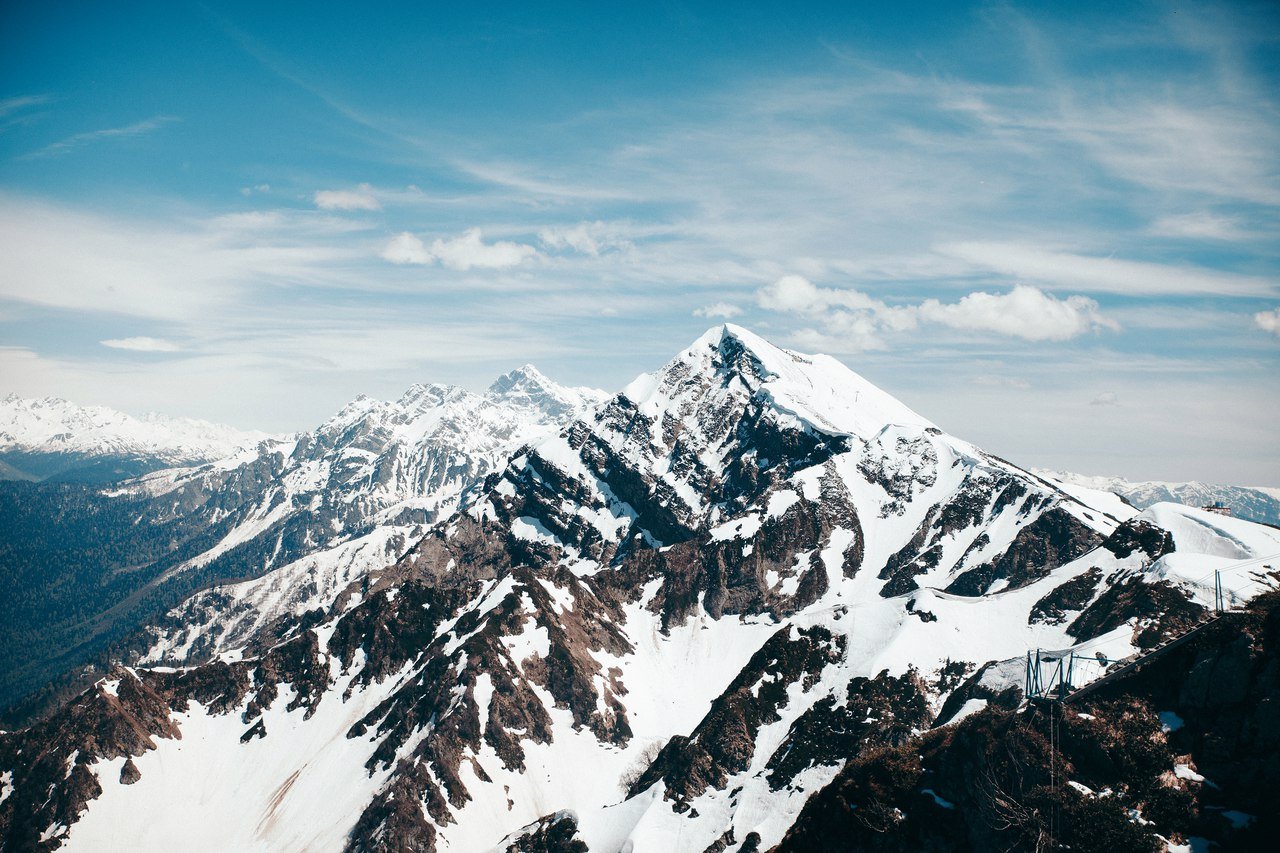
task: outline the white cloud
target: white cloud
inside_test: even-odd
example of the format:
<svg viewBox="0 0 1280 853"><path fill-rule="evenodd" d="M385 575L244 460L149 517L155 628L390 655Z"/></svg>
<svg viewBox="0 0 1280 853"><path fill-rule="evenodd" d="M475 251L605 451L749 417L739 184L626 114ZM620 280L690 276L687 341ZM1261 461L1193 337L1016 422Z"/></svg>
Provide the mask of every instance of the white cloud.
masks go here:
<svg viewBox="0 0 1280 853"><path fill-rule="evenodd" d="M1189 97L1183 104L1153 103L1106 108L1090 116L1081 111L1068 111L1058 129L1081 142L1094 157L1124 179L1161 191L1195 192L1270 205L1280 203L1280 190L1275 179L1274 154L1280 137L1274 124L1260 116L1255 104L1211 102L1195 105Z"/></svg>
<svg viewBox="0 0 1280 853"><path fill-rule="evenodd" d="M180 347L174 342L158 338L142 336L138 336L120 339L108 339L100 341L101 345L111 348L143 352L175 352L180 351Z"/></svg>
<svg viewBox="0 0 1280 853"><path fill-rule="evenodd" d="M381 252L381 257L388 261L398 264L411 264L424 265L433 262L435 258L419 238L408 232L402 232L392 239Z"/></svg>
<svg viewBox="0 0 1280 853"><path fill-rule="evenodd" d="M1155 220L1149 228L1151 234L1162 237L1203 239L1227 241L1236 241L1250 239L1253 235L1242 227L1239 219L1206 212L1162 216Z"/></svg>
<svg viewBox="0 0 1280 853"><path fill-rule="evenodd" d="M623 236L621 228L614 224L597 221L580 223L572 226L552 226L539 230L538 239L551 250L570 250L594 257L610 250L632 248L632 243Z"/></svg>
<svg viewBox="0 0 1280 853"><path fill-rule="evenodd" d="M814 285L807 279L798 275L786 275L767 286L757 291L757 300L761 307L770 310L809 315L823 314L833 308L844 308L859 311L869 311L875 313L879 322L892 328L903 329L914 327L915 323L909 311L892 307L855 289L821 288Z"/></svg>
<svg viewBox="0 0 1280 853"><path fill-rule="evenodd" d="M507 241L484 243L481 230L474 228L450 239L437 238L428 248L421 239L408 232L399 233L382 250L381 255L385 260L398 264L426 265L438 262L451 269L462 271L473 269L504 269L516 266L540 254L533 246Z"/></svg>
<svg viewBox="0 0 1280 853"><path fill-rule="evenodd" d="M481 230L475 227L466 231L460 236L448 239L436 239L431 245L431 254L438 258L442 264L453 269L464 271L474 268L491 269L502 269L516 266L538 255L537 250L533 246L506 241L499 241L487 244L483 242Z"/></svg>
<svg viewBox="0 0 1280 853"><path fill-rule="evenodd" d="M710 305L701 307L696 309L692 312L693 316L708 318L723 318L728 319L741 315L743 311L739 307L727 302L721 301Z"/></svg>
<svg viewBox="0 0 1280 853"><path fill-rule="evenodd" d="M1253 318L1256 326L1264 331L1280 335L1280 308L1269 311L1262 311L1255 314Z"/></svg>
<svg viewBox="0 0 1280 853"><path fill-rule="evenodd" d="M764 309L805 316L817 325L796 332L797 343L845 352L885 348L883 333L910 331L923 323L939 325L961 331L984 332L1031 341L1064 341L1098 329L1118 329L1117 324L1102 315L1096 302L1078 294L1061 300L1030 286L1017 285L1007 294L971 293L952 304L929 299L915 305L892 306L854 289L820 288L800 276L788 275L757 291L757 302Z"/></svg>
<svg viewBox="0 0 1280 853"><path fill-rule="evenodd" d="M355 190L322 190L315 193L313 199L316 206L323 210L355 211L359 210L368 211L377 211L381 209L381 205L372 188L369 184L362 184Z"/></svg>
<svg viewBox="0 0 1280 853"><path fill-rule="evenodd" d="M1103 392L1094 397L1090 402L1090 406L1115 406L1119 405L1119 399L1117 394L1113 392Z"/></svg>
<svg viewBox="0 0 1280 853"><path fill-rule="evenodd" d="M935 299L926 300L916 309L921 321L937 323L957 330L994 332L1001 335L1033 341L1064 341L1098 329L1118 329L1114 322L1102 316L1096 301L1076 294L1060 300L1028 285L1017 285L1007 294L972 293L951 304L944 304Z"/></svg>

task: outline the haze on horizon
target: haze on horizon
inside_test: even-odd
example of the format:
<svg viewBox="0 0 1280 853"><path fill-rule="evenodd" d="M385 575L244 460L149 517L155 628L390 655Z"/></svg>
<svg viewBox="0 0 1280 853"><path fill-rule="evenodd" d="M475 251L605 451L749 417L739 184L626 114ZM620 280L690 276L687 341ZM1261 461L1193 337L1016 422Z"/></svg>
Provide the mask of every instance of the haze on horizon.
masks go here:
<svg viewBox="0 0 1280 853"><path fill-rule="evenodd" d="M645 11L570 5L351 8L340 4L154 3L94 8L6 4L0 22L0 391L186 415L277 432L311 428L360 392L390 399L416 381L480 387L525 361L561 382L614 389L662 363L710 326L728 319L794 350L829 352L942 427L1020 464L1151 479L1280 485L1280 67L1280 11L1271 3L1105 5L877 3L841 10L825 4L667 4Z"/></svg>

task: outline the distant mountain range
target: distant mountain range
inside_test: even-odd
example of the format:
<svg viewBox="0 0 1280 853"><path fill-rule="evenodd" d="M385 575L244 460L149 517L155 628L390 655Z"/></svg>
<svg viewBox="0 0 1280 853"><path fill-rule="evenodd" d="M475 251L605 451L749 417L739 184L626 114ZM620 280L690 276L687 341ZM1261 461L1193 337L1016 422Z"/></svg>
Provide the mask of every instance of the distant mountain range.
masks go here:
<svg viewBox="0 0 1280 853"><path fill-rule="evenodd" d="M59 398L27 399L10 395L0 401L0 479L97 483L116 481L162 468L199 464L229 457L270 437L267 433L241 430L200 420L151 414L138 418L101 406L81 406Z"/></svg>
<svg viewBox="0 0 1280 853"><path fill-rule="evenodd" d="M1160 502L1171 502L1200 507L1218 504L1229 509L1233 516L1280 526L1280 488L1234 486L1196 482L1175 483L1154 481L1132 482L1117 477L1091 476L1037 469L1032 469L1038 474L1066 484L1111 492L1121 496L1141 510Z"/></svg>
<svg viewBox="0 0 1280 853"><path fill-rule="evenodd" d="M784 350L735 325L713 328L663 366L613 394L559 387L528 366L501 378L483 395L444 386L416 386L394 403L359 398L316 430L194 467L167 469L106 486L13 482L0 489L4 582L20 592L0 624L41 627L10 634L0 659L54 672L86 636L112 636L114 665L30 726L0 735L0 836L5 850L206 849L394 851L734 851L860 849L1153 849L1191 837L1233 844L1255 819L1264 840L1273 829L1276 588L1280 530L1171 502L1140 509L1117 494L1065 476L1029 471L949 434L832 358ZM1219 572L1227 605L1246 611L1186 644L1157 679L1131 681L1077 712L1022 701L1034 658L1037 677L1069 665L1078 685L1205 622Z"/></svg>

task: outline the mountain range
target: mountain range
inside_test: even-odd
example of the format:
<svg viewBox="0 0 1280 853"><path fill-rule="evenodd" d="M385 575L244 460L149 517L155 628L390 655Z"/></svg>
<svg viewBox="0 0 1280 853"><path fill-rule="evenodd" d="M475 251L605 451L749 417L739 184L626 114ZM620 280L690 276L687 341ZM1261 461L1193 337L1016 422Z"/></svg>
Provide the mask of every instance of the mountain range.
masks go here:
<svg viewBox="0 0 1280 853"><path fill-rule="evenodd" d="M1124 498L1135 506L1144 509L1160 502L1171 502L1200 507L1218 505L1229 508L1234 516L1273 525L1280 525L1280 488L1266 487L1245 487L1204 483L1195 481L1180 483L1154 481L1134 482L1117 477L1091 476L1037 469L1032 469L1038 474L1070 486L1079 486L1112 492Z"/></svg>
<svg viewBox="0 0 1280 853"><path fill-rule="evenodd" d="M101 406L80 406L60 398L26 399L10 394L0 401L0 479L76 482L111 482L162 468L210 462L231 456L243 448L250 448L269 437L267 433L241 430L190 418L175 418L153 413L138 418Z"/></svg>
<svg viewBox="0 0 1280 853"><path fill-rule="evenodd" d="M430 522L453 511L461 497L519 445L554 430L602 394L559 386L527 366L498 379L484 395L442 385L414 386L395 402L359 397L315 430L289 437L252 436L256 441L206 445L200 453L229 452L213 461L160 470L107 485L78 482L0 482L0 574L12 594L0 604L0 704L13 704L62 674L74 673L73 686L92 676L77 669L108 649L116 658L130 658L154 644L158 653L198 656L242 638L268 620L327 604L352 578L394 560ZM77 459L100 471L122 467L121 452L142 453L146 435L122 438L138 421L99 409L79 410L69 404L9 399L14 411L42 411L41 429L25 429L28 453L74 446ZM195 453L185 431L188 421L177 421L179 428L157 444L153 454ZM64 683L34 697L37 710L66 692ZM265 577L262 583L227 587L226 582ZM155 617L185 600L181 611L166 619ZM78 424L92 424L85 435L71 436ZM178 634L201 634L184 646ZM236 434L212 426L209 435ZM10 414L8 422L31 420ZM201 619L216 619L206 631ZM136 633L145 621L150 633Z"/></svg>
<svg viewBox="0 0 1280 853"><path fill-rule="evenodd" d="M149 601L118 624L117 666L26 728L0 735L0 828L6 849L686 850L1039 848L1044 840L1082 850L1204 836L1230 841L1269 831L1265 789L1226 782L1211 791L1201 770L1234 760L1242 780L1270 772L1255 763L1280 687L1247 673L1276 670L1270 609L1280 530L1167 501L1140 508L1105 485L1021 468L944 431L832 358L783 350L739 327L723 325L614 395L557 386L526 366L479 395L443 386L416 386L393 404L359 398L311 434L271 439L212 463L162 470L82 493L75 520L125 506L132 537L109 537L85 558L124 602ZM1189 664L1234 660L1239 695L1217 697L1244 716L1230 745L1204 738L1225 712L1211 702L1128 681L1079 720L1023 703L1031 651L1080 659L1077 684L1184 633L1210 613L1220 577L1227 606L1250 609L1237 634L1222 627L1183 648ZM29 556L52 534L31 511L22 516ZM1133 739L1155 745L1136 758L1115 746ZM1050 744L1049 772L1034 758ZM1059 725L1075 739L1059 748ZM42 506L65 506L63 491Z"/></svg>

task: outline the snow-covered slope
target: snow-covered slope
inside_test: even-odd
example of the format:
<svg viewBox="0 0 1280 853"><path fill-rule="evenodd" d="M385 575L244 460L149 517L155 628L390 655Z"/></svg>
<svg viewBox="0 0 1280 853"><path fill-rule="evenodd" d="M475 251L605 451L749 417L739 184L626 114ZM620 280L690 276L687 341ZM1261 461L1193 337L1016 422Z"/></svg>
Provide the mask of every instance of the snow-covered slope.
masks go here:
<svg viewBox="0 0 1280 853"><path fill-rule="evenodd" d="M217 540L168 569L170 577L222 563L243 568L218 572L223 578L253 574L263 577L197 594L168 616L156 631L156 642L144 659L178 661L206 655L246 639L278 617L327 606L347 583L396 559L429 524L455 510L464 496L520 446L552 433L603 397L603 392L557 385L529 364L497 379L483 395L447 385L414 385L394 402L358 397L314 431L285 444L264 445L256 455L199 469L160 471L120 489L150 495L158 513L204 514L219 532Z"/></svg>
<svg viewBox="0 0 1280 853"><path fill-rule="evenodd" d="M786 352L735 326L711 330L664 367L516 450L392 565L355 575L324 612L294 613L247 645L224 644L218 662L183 670L121 668L46 723L0 738L0 774L5 774L0 829L15 840L76 849L146 849L551 850L672 850L768 849L779 842L808 799L861 752L904 742L935 722L1018 697L994 677L1031 648L1080 648L1118 659L1197 619L1206 600L1203 573L1280 551L1280 531L1163 504L1139 515L1106 493L1058 486L947 434L833 360ZM1238 587L1247 596L1272 582L1256 562ZM124 828L124 816L146 814L144 827Z"/></svg>
<svg viewBox="0 0 1280 853"><path fill-rule="evenodd" d="M161 467L197 464L231 456L270 437L266 433L240 430L191 418L174 418L152 413L138 418L101 406L80 406L59 398L28 399L10 395L0 401L0 458L11 470L8 479L42 479L49 477L98 480L116 479Z"/></svg>
<svg viewBox="0 0 1280 853"><path fill-rule="evenodd" d="M1144 482L1132 482L1118 477L1092 476L1035 469L1035 473L1069 487L1078 486L1113 493L1122 497L1140 510L1160 502L1173 502L1195 507L1221 504L1231 509L1235 516L1274 525L1280 525L1280 488L1256 486L1248 487L1204 483L1195 481L1182 483L1152 481Z"/></svg>

